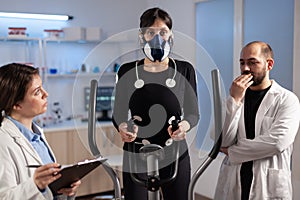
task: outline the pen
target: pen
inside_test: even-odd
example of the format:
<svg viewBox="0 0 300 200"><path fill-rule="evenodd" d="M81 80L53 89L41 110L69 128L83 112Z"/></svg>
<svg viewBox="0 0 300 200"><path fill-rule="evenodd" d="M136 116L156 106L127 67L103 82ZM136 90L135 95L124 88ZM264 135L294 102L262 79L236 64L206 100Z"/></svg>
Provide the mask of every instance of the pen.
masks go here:
<svg viewBox="0 0 300 200"><path fill-rule="evenodd" d="M32 168L37 168L43 166L41 165L28 165L25 167ZM61 168L61 164L60 166L57 167L60 168Z"/></svg>
<svg viewBox="0 0 300 200"><path fill-rule="evenodd" d="M25 167L32 168L37 168L43 165L28 165Z"/></svg>

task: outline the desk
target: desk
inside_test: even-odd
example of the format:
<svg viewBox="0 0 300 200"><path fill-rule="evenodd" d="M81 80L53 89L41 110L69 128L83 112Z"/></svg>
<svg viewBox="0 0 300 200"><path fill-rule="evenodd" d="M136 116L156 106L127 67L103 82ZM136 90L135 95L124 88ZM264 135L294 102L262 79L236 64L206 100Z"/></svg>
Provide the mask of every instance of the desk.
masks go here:
<svg viewBox="0 0 300 200"><path fill-rule="evenodd" d="M49 127L43 129L48 142L54 152L58 163L65 164L69 164L93 158L88 145L88 138L87 123L77 123L70 122L63 124L59 124ZM111 122L101 122L96 124L96 142L100 151L103 156L108 158L108 163L115 169L119 176L121 184L122 182L121 172L122 158L122 149L123 143ZM78 191L77 196L87 195L97 193L114 190L112 181L102 166L100 166L82 179L82 183Z"/></svg>

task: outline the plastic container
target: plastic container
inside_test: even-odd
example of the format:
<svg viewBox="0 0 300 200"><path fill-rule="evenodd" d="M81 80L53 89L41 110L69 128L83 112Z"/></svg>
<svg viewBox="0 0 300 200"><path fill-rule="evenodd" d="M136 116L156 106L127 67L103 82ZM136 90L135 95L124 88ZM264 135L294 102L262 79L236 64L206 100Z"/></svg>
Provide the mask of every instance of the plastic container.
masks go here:
<svg viewBox="0 0 300 200"><path fill-rule="evenodd" d="M102 29L99 27L87 27L86 30L86 40L89 41L101 41L102 37Z"/></svg>
<svg viewBox="0 0 300 200"><path fill-rule="evenodd" d="M63 30L55 29L45 29L44 32L44 36L45 38L49 38L58 39L63 37Z"/></svg>
<svg viewBox="0 0 300 200"><path fill-rule="evenodd" d="M11 37L24 37L28 36L26 34L26 29L28 28L24 27L9 27L8 30L8 36Z"/></svg>
<svg viewBox="0 0 300 200"><path fill-rule="evenodd" d="M64 36L64 40L71 41L76 41L85 40L85 32L86 34L85 28L81 27L65 27L67 28L63 28Z"/></svg>

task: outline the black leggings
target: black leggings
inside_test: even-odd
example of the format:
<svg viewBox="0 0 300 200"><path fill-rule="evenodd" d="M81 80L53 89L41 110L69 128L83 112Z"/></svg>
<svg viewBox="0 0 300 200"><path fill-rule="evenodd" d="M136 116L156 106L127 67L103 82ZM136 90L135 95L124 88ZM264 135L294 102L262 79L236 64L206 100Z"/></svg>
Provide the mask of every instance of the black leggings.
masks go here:
<svg viewBox="0 0 300 200"><path fill-rule="evenodd" d="M178 173L174 181L166 185L163 185L161 188L164 200L188 200L188 188L190 181L191 173L190 158L188 152L186 152L180 157L178 165ZM132 180L129 172L123 172L123 183L125 200L147 200L148 192L146 188L142 186L135 184ZM168 167L163 168L159 171L161 179L164 179L164 177L169 177L171 166L166 166ZM147 176L145 172L141 174L139 174L142 178L146 179Z"/></svg>

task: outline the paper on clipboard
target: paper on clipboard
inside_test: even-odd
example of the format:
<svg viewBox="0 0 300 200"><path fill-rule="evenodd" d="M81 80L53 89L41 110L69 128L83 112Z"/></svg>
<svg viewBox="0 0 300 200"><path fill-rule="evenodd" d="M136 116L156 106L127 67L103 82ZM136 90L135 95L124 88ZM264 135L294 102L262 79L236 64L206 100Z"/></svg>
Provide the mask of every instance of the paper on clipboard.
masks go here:
<svg viewBox="0 0 300 200"><path fill-rule="evenodd" d="M57 191L62 188L66 188L70 187L71 184L79 180L99 166L107 160L107 158L96 158L98 159L86 160L72 165L68 165L62 166L62 168L60 172L59 172L62 176L58 179L50 184L49 183L49 187L54 195L58 195Z"/></svg>

